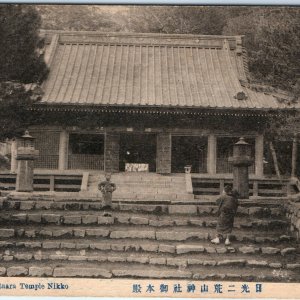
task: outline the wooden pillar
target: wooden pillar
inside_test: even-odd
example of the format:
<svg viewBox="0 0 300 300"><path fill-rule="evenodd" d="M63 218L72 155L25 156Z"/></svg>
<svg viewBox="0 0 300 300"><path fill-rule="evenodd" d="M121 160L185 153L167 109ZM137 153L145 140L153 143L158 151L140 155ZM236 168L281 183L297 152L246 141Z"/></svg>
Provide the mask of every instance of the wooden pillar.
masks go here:
<svg viewBox="0 0 300 300"><path fill-rule="evenodd" d="M107 132L105 138L105 151L104 155L105 159L105 171L108 172L114 173L115 172L119 172L119 159L120 139L120 134L118 133L111 132Z"/></svg>
<svg viewBox="0 0 300 300"><path fill-rule="evenodd" d="M17 172L18 164L16 159L17 151L17 141L15 138L13 141L12 139L11 146L11 173L15 173Z"/></svg>
<svg viewBox="0 0 300 300"><path fill-rule="evenodd" d="M157 136L157 157L156 168L156 172L162 174L167 174L171 173L171 147L172 149L171 140L171 134L169 133L159 133ZM181 171L184 172L184 170Z"/></svg>
<svg viewBox="0 0 300 300"><path fill-rule="evenodd" d="M276 174L279 179L280 180L281 180L281 176L279 168L279 166L276 153L273 143L270 140L269 145L269 146L271 153L273 161Z"/></svg>
<svg viewBox="0 0 300 300"><path fill-rule="evenodd" d="M66 170L68 167L68 151L69 135L67 131L65 130L64 130L60 132L59 147L59 167L58 165L59 170Z"/></svg>
<svg viewBox="0 0 300 300"><path fill-rule="evenodd" d="M263 177L263 171L264 167L263 163L264 151L264 139L263 135L257 135L255 139L255 175L261 177Z"/></svg>
<svg viewBox="0 0 300 300"><path fill-rule="evenodd" d="M216 159L217 153L217 145L216 136L211 134L211 135L208 136L208 142L207 161L207 170L208 174L216 174L216 163L217 157Z"/></svg>
<svg viewBox="0 0 300 300"><path fill-rule="evenodd" d="M293 139L292 150L292 160L291 173L291 177L295 177L296 175L297 158L297 139L296 135Z"/></svg>

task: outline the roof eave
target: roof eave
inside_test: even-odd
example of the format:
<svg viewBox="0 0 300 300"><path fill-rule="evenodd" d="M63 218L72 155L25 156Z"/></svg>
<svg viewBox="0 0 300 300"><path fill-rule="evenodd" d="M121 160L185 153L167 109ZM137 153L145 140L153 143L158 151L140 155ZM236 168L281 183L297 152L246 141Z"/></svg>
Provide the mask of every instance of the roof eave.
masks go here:
<svg viewBox="0 0 300 300"><path fill-rule="evenodd" d="M300 111L300 108L291 107L289 108L280 108L276 109L272 108L239 108L217 107L210 107L180 106L160 106L140 105L136 106L128 105L102 105L72 104L63 104L59 103L55 104L43 103L38 103L31 109L37 111L64 111L87 112L110 112L114 113L133 112L148 113L152 112L165 114L163 113L188 114L203 114L232 115L239 114L260 115L277 114L285 112L293 112Z"/></svg>

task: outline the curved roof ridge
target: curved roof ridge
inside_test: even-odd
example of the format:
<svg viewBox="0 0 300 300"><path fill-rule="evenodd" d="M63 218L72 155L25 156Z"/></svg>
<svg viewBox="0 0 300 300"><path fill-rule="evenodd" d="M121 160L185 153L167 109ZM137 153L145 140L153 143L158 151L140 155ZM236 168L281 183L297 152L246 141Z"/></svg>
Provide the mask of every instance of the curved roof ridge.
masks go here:
<svg viewBox="0 0 300 300"><path fill-rule="evenodd" d="M215 35L193 34L178 34L170 33L172 34L160 33L144 33L130 32L98 31L89 31L57 30L41 29L40 32L42 34L55 34L78 35L88 35L86 34L95 35L113 36L134 37L163 37L167 38L167 37L171 38L173 37L186 39L190 38L194 38L217 39L240 39L244 36L242 35Z"/></svg>

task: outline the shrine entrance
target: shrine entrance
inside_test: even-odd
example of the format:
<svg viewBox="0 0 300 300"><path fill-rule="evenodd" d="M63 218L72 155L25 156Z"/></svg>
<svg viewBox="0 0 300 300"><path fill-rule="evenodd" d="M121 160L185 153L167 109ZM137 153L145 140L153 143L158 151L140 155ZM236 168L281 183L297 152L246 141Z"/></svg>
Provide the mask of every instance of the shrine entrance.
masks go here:
<svg viewBox="0 0 300 300"><path fill-rule="evenodd" d="M188 165L192 167L191 171L194 173L206 173L207 171L207 137L189 136L172 136L172 173L184 173L184 167Z"/></svg>
<svg viewBox="0 0 300 300"><path fill-rule="evenodd" d="M145 134L127 133L125 134L121 134L120 139L120 151L119 170L129 172L156 172L156 134Z"/></svg>

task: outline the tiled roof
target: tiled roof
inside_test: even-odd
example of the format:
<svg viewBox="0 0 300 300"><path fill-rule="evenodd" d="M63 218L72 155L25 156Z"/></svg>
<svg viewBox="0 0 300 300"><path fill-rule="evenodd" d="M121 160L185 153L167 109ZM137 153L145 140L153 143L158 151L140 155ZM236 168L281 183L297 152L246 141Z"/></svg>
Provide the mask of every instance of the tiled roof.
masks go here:
<svg viewBox="0 0 300 300"><path fill-rule="evenodd" d="M44 93L42 103L50 104L125 106L178 107L241 109L271 109L284 108L285 106L273 96L251 90L240 83L246 81L247 68L241 41L241 37L178 35L144 34L130 34L87 32L54 32L44 31L48 45L45 56L50 68L49 77L43 85ZM243 100L237 100L236 94L243 91L247 97Z"/></svg>

